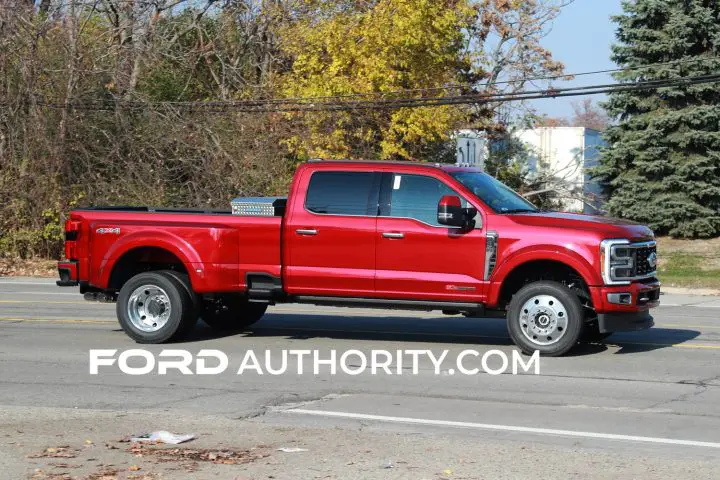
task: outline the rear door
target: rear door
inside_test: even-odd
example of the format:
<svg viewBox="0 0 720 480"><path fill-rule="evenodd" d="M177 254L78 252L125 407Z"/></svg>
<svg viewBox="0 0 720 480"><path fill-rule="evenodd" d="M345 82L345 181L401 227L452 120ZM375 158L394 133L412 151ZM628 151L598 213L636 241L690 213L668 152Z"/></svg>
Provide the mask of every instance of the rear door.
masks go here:
<svg viewBox="0 0 720 480"><path fill-rule="evenodd" d="M293 294L330 295L339 296L371 296L374 291L375 257L375 238L381 173L362 170L353 171L321 169L304 173L311 178L301 180L301 187L295 194L303 201L294 206L285 228L284 242L288 242L285 276L287 292Z"/></svg>
<svg viewBox="0 0 720 480"><path fill-rule="evenodd" d="M376 285L377 294L383 297L439 300L482 301L484 297L484 279L485 237L480 214L475 218L479 227L469 231L440 225L437 221L437 204L444 195L459 195L465 207L469 205L465 199L444 182L440 176L396 172L383 174L380 213L377 224Z"/></svg>

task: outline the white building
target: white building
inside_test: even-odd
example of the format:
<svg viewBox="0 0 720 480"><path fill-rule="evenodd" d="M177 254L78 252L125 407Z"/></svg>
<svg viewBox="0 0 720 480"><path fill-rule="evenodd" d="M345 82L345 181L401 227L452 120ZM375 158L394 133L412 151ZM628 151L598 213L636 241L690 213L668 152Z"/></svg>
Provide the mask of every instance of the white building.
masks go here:
<svg viewBox="0 0 720 480"><path fill-rule="evenodd" d="M598 130L581 127L538 127L514 131L513 136L527 147L529 171L552 179L549 186L556 187L565 210L586 213L597 213L603 202L601 187L596 182L592 182L587 170L597 165L599 158L599 149L605 145ZM456 133L456 158L458 163L467 164L484 169L488 151L488 142L483 133L473 130L461 130Z"/></svg>
<svg viewBox="0 0 720 480"><path fill-rule="evenodd" d="M599 131L583 127L540 127L533 129L518 130L515 134L529 149L529 170L553 178L552 184L560 186L559 193L566 198L561 198L565 210L587 213L597 213L603 202L601 187L595 182L591 181L588 170L598 164L601 149L605 144Z"/></svg>

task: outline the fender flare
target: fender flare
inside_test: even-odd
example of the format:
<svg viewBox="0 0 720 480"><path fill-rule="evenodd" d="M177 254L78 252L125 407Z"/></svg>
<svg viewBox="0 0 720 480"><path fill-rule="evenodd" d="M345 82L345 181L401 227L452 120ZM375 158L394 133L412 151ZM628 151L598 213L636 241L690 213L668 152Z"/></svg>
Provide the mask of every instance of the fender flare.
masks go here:
<svg viewBox="0 0 720 480"><path fill-rule="evenodd" d="M595 270L587 258L593 258L589 252L584 252L588 257L584 256L579 252L567 248L549 247L542 248L528 247L527 249L512 253L508 258L503 260L492 275L488 295L488 304L492 306L497 304L503 285L512 272L523 265L535 261L554 261L563 264L577 272L588 286L602 285L602 279L599 271Z"/></svg>
<svg viewBox="0 0 720 480"><path fill-rule="evenodd" d="M176 256L184 265L190 278L191 284L195 284L199 279L194 265L203 263L198 253L187 241L176 235L163 230L143 230L145 231L131 233L121 238L108 249L100 264L100 272L99 283L102 288L107 288L112 273L119 259L132 250L139 248L153 247L163 249Z"/></svg>

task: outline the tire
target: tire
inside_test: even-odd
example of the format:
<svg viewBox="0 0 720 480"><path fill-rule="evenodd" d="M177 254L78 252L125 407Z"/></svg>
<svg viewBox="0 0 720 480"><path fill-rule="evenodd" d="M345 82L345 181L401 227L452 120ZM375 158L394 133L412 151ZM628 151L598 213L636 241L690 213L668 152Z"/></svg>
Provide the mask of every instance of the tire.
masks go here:
<svg viewBox="0 0 720 480"><path fill-rule="evenodd" d="M262 318L267 308L267 304L249 302L245 297L228 295L204 301L202 303L200 316L206 324L215 329L226 331L241 330L253 324Z"/></svg>
<svg viewBox="0 0 720 480"><path fill-rule="evenodd" d="M198 317L196 308L185 284L177 277L166 272L145 272L134 276L124 284L119 293L117 303L117 316L120 324L127 335L139 343L148 344L155 344L178 340L188 333L194 327Z"/></svg>
<svg viewBox="0 0 720 480"><path fill-rule="evenodd" d="M197 310L200 306L200 301L199 297L192 289L192 288L188 273L180 272L173 270L162 270L157 272L157 273L174 278L177 281L182 284L182 285L189 296L193 304Z"/></svg>
<svg viewBox="0 0 720 480"><path fill-rule="evenodd" d="M523 353L530 355L537 350L544 356L562 356L575 346L583 333L584 321L584 310L577 295L561 283L550 281L540 281L524 286L512 298L507 314L507 323L510 336Z"/></svg>

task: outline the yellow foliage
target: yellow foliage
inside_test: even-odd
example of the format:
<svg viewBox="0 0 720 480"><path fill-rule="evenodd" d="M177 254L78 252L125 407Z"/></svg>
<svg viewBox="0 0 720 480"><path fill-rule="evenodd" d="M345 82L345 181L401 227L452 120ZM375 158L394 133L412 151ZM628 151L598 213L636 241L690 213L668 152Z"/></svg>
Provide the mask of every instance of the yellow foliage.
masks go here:
<svg viewBox="0 0 720 480"><path fill-rule="evenodd" d="M308 8L317 8L316 15L299 15L296 20L289 22L281 32L281 47L292 60L292 70L285 76L283 92L287 97L316 97L372 93L377 94L423 88L435 88L457 83L463 73L471 71L472 59L466 49L464 29L472 22L473 12L467 1L409 0L380 0L364 7L341 8L334 2L334 7L327 7L328 2L305 2ZM447 106L435 108L406 108L393 111L362 111L305 113L311 132L307 138L295 138L289 143L297 148L296 153L313 157L338 158L372 155L384 158L411 158L423 150L427 143L445 139L457 123L467 117L462 107ZM445 96L446 91L438 90L432 95ZM350 96L346 101L359 100Z"/></svg>

